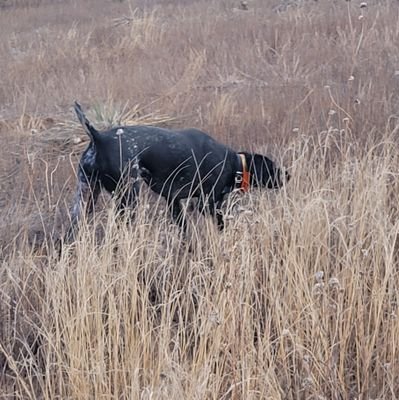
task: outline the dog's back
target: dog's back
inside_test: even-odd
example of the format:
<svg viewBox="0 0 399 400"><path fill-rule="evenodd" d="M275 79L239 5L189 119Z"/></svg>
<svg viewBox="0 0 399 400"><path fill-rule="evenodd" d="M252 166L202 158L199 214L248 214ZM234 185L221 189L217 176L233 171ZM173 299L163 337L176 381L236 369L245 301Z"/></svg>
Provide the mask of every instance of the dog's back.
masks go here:
<svg viewBox="0 0 399 400"><path fill-rule="evenodd" d="M121 172L136 163L144 179L155 192L184 198L195 195L200 190L206 193L225 185L224 181L226 177L231 178L237 157L233 151L202 131L194 129L188 129L176 131L150 126L128 126L113 129L97 134L95 138L96 160L99 174L112 176L114 181L119 181ZM107 189L112 191L112 187Z"/></svg>

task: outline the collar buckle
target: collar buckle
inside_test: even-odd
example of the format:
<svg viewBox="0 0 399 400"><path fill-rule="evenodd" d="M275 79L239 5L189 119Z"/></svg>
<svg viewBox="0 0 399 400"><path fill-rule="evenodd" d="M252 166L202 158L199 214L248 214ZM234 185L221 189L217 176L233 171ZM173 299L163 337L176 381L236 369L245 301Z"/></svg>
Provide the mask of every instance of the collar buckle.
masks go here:
<svg viewBox="0 0 399 400"><path fill-rule="evenodd" d="M237 189L240 189L243 179L243 172L239 171L237 171L235 175L235 183L237 187Z"/></svg>

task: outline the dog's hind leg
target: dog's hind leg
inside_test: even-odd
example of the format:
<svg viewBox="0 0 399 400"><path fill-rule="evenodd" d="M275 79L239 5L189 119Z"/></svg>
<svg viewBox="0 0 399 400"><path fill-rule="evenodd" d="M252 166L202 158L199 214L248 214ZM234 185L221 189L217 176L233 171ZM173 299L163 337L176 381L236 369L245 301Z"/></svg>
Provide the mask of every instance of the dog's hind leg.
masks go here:
<svg viewBox="0 0 399 400"><path fill-rule="evenodd" d="M73 206L71 212L71 221L70 226L65 236L65 242L70 242L75 238L77 225L85 212L88 215L92 213L100 192L100 188L99 184L95 180L91 181L80 170L78 176L79 177L78 186L75 196Z"/></svg>
<svg viewBox="0 0 399 400"><path fill-rule="evenodd" d="M139 195L140 189L140 183L136 181L128 185L118 197L117 206L119 212L122 217L128 209L132 213L132 217L134 216L134 212L137 205L137 200Z"/></svg>
<svg viewBox="0 0 399 400"><path fill-rule="evenodd" d="M141 181L140 171L136 160L134 164L129 164L124 172L121 177L116 190L117 195L117 208L121 216L123 216L127 210L132 213L132 217L134 216L134 212L137 205L138 196L140 191Z"/></svg>

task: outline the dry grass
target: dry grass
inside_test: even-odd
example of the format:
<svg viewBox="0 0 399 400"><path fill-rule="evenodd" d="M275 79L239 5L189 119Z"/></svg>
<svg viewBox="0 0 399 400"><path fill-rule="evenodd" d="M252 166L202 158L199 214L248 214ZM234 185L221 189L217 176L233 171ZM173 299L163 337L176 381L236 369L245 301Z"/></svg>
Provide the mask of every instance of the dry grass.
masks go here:
<svg viewBox="0 0 399 400"><path fill-rule="evenodd" d="M279 7L277 1L251 0L248 11L238 11L239 2L224 0L174 0L96 1L0 0L0 134L3 142L0 151L0 398L9 399L390 399L399 398L399 282L397 250L399 189L398 185L399 13L394 0L371 1L361 10L357 1L296 1L297 6ZM108 206L91 221L84 221L79 239L58 257L52 248L66 214L74 184L73 169L86 140L70 111L74 98L91 107L90 116L100 127L120 123L152 123L170 126L197 126L236 148L248 148L272 154L290 168L293 180L279 193L257 193L234 199L226 208L227 228L220 234L211 220L191 216L190 237L183 241L161 203L143 196L135 221L117 226L109 198L102 201Z"/></svg>

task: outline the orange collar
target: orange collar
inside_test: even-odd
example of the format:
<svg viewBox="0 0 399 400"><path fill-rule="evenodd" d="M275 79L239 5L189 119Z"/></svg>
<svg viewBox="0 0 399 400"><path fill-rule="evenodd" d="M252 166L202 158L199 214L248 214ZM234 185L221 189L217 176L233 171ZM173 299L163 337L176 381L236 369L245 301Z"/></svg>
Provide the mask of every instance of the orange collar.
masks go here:
<svg viewBox="0 0 399 400"><path fill-rule="evenodd" d="M239 154L240 160L241 158L242 170L242 176L241 183L239 189L243 192L248 192L250 187L250 175L249 171L247 167L246 159L244 154Z"/></svg>

